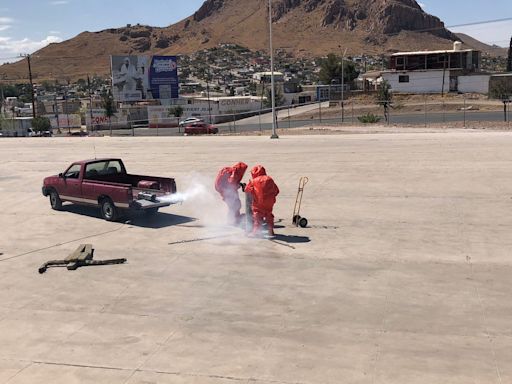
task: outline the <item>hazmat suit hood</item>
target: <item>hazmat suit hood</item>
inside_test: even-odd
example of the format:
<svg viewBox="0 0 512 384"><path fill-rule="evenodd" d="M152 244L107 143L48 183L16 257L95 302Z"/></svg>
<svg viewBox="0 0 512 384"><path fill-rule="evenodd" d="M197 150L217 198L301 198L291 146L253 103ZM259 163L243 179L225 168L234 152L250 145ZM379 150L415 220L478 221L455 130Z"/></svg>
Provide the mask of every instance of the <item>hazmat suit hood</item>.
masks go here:
<svg viewBox="0 0 512 384"><path fill-rule="evenodd" d="M251 175L253 179L257 177L264 176L266 175L266 171L264 167L260 165L256 165L251 171Z"/></svg>
<svg viewBox="0 0 512 384"><path fill-rule="evenodd" d="M233 172L237 179L240 180L242 179L248 167L248 165L242 162L237 162L233 167Z"/></svg>

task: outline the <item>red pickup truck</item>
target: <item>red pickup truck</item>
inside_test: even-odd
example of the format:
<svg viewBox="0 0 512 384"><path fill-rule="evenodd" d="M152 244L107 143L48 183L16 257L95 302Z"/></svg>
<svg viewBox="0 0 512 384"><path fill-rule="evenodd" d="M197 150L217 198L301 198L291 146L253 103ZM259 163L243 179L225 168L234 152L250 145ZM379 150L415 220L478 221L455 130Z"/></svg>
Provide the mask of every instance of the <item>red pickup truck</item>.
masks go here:
<svg viewBox="0 0 512 384"><path fill-rule="evenodd" d="M175 179L147 176L129 175L121 159L109 158L80 161L71 164L66 171L58 175L45 178L43 183L42 192L44 196L49 196L52 209L60 210L64 201L80 204L100 207L102 216L106 221L115 221L123 210L141 210L151 215L157 213L159 208L171 205L170 195L176 193Z"/></svg>

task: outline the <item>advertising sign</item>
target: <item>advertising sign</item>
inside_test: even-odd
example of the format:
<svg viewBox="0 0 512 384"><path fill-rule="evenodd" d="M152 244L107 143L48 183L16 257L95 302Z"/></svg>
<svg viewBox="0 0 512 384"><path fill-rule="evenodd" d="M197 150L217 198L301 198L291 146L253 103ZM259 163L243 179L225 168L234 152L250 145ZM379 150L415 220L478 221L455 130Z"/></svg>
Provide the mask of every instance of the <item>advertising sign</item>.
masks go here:
<svg viewBox="0 0 512 384"><path fill-rule="evenodd" d="M94 109L91 111L87 111L85 116L86 120L86 124L88 127L93 126L91 127L100 126L105 126L110 124L112 125L127 124L128 118L126 114L121 112L118 112L113 116L109 119L105 114L105 109ZM92 119L90 118L92 114Z"/></svg>
<svg viewBox="0 0 512 384"><path fill-rule="evenodd" d="M114 99L119 102L133 102L154 99L167 99L178 98L178 70L177 57L173 56L112 56L111 61L113 92Z"/></svg>
<svg viewBox="0 0 512 384"><path fill-rule="evenodd" d="M153 56L151 64L149 78L151 92L154 99L169 99L178 98L178 87L177 58L173 56Z"/></svg>

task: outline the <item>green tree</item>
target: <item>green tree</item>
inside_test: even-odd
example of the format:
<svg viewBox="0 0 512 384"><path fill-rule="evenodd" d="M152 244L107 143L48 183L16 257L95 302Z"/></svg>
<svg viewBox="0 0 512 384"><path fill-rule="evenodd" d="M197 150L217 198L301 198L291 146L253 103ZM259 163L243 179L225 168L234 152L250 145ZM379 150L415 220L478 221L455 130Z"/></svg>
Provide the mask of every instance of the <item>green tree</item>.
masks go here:
<svg viewBox="0 0 512 384"><path fill-rule="evenodd" d="M510 81L506 78L500 78L495 81L491 86L490 93L490 97L496 99L503 101L504 115L504 121L507 121L507 105L510 101L512 97L512 85Z"/></svg>
<svg viewBox="0 0 512 384"><path fill-rule="evenodd" d="M17 87L13 85L3 85L3 89L4 97L18 97L20 93Z"/></svg>
<svg viewBox="0 0 512 384"><path fill-rule="evenodd" d="M285 100L283 95L279 87L275 87L275 106L277 107L281 106L285 104ZM267 108L271 108L272 106L272 96L271 87L269 87L266 91L266 97L263 103L264 107Z"/></svg>
<svg viewBox="0 0 512 384"><path fill-rule="evenodd" d="M3 113L0 113L0 131L1 133L4 127L5 121L5 119Z"/></svg>
<svg viewBox="0 0 512 384"><path fill-rule="evenodd" d="M169 113L168 114L169 116L173 116L178 118L182 116L184 112L183 106L179 105L169 109Z"/></svg>
<svg viewBox="0 0 512 384"><path fill-rule="evenodd" d="M326 58L320 60L320 68L319 77L320 81L324 84L330 84L334 80L338 80L341 84L342 74L345 83L351 82L358 77L359 73L356 69L355 64L351 61L343 60L343 66L342 63L342 58L332 53L329 53Z"/></svg>
<svg viewBox="0 0 512 384"><path fill-rule="evenodd" d="M384 115L386 122L389 122L389 109L392 105L392 101L393 97L390 84L384 80L378 90L377 94L376 103L384 108Z"/></svg>
<svg viewBox="0 0 512 384"><path fill-rule="evenodd" d="M37 117L32 120L32 127L36 133L37 132L51 131L51 123L49 119L47 117L41 116L42 117Z"/></svg>
<svg viewBox="0 0 512 384"><path fill-rule="evenodd" d="M102 95L102 108L104 109L105 115L106 116L107 116L109 120L109 124L110 134L112 137L112 130L111 117L115 115L116 109L115 101L114 100L112 94L113 93L109 90L108 92L104 92Z"/></svg>

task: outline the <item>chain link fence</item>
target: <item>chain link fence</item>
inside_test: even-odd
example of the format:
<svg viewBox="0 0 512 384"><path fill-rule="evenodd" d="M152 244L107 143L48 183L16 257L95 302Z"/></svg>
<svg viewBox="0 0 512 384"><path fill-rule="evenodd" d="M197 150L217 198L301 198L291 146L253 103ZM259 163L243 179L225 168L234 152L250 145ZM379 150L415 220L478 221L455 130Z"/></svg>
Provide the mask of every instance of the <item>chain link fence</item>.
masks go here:
<svg viewBox="0 0 512 384"><path fill-rule="evenodd" d="M386 114L384 107L385 101L379 103L374 99L350 99L343 101L331 101L278 107L276 111L276 126L282 133L299 130L320 128L373 127L371 126L443 128L506 129L511 129L511 101L490 100L462 95L445 99L438 97L416 95L412 98L396 98L390 103ZM96 125L87 129L89 134L96 135L129 136L180 136L190 132L190 124L183 124L185 118L169 117L155 119L145 119L138 115L137 119L117 123ZM199 125L209 126L211 121L219 134L255 134L272 130L272 114L269 108L249 112L218 115L202 115L194 117L201 121ZM62 127L63 134L67 133L67 127ZM207 133L197 129L194 133Z"/></svg>

